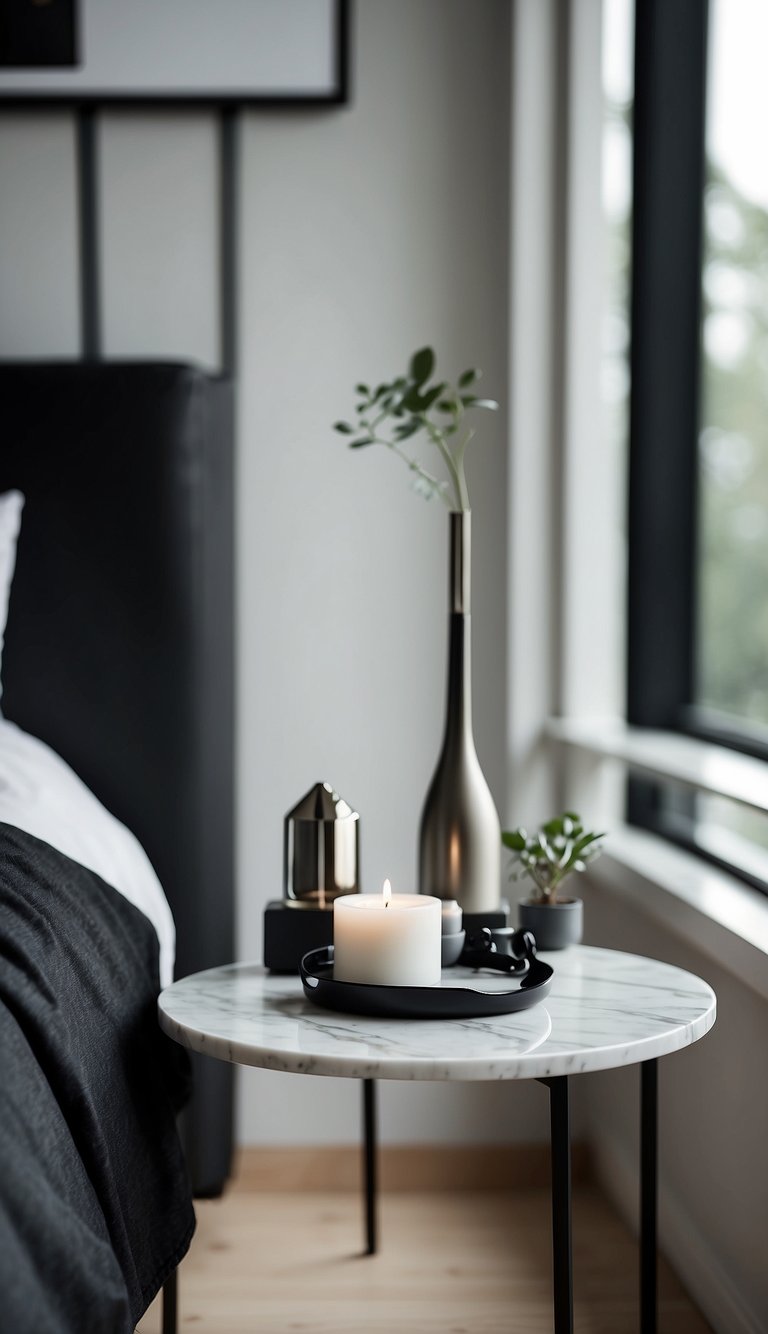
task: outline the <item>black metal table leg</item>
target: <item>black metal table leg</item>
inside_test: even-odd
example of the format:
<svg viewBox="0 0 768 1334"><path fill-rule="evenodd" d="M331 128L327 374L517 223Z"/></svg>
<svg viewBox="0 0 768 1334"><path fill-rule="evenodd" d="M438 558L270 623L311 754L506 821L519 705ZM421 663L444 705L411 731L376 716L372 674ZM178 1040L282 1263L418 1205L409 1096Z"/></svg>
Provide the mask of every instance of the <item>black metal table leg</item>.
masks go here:
<svg viewBox="0 0 768 1334"><path fill-rule="evenodd" d="M174 1269L164 1285L162 1291L162 1334L176 1334L177 1328L177 1304L178 1270Z"/></svg>
<svg viewBox="0 0 768 1334"><path fill-rule="evenodd" d="M641 1064L641 1150L640 1173L640 1288L641 1334L656 1334L657 1326L657 1132L658 1110L658 1061L654 1059Z"/></svg>
<svg viewBox="0 0 768 1334"><path fill-rule="evenodd" d="M550 1095L553 1263L554 1334L573 1334L573 1284L572 1261L571 1186L571 1165L568 1076L539 1080L548 1087Z"/></svg>
<svg viewBox="0 0 768 1334"><path fill-rule="evenodd" d="M376 1163L377 1152L376 1131L376 1084L374 1079L363 1079L363 1119L364 1123L363 1154L366 1232L366 1254L375 1254L377 1250L377 1186Z"/></svg>

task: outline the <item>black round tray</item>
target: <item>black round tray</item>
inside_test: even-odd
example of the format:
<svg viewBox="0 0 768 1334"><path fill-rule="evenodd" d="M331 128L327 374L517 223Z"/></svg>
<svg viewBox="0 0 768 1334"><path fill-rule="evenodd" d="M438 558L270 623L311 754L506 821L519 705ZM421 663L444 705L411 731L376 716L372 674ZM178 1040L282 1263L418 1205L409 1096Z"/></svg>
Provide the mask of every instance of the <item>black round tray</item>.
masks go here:
<svg viewBox="0 0 768 1334"><path fill-rule="evenodd" d="M524 976L509 978L511 984L508 990L482 990L482 973L476 973L478 986L453 986L445 983L431 987L362 984L335 980L333 976L333 945L308 952L300 962L300 974L305 996L315 1004L331 1010L371 1017L406 1019L460 1019L504 1014L532 1007L548 994L553 974L551 966L533 957Z"/></svg>

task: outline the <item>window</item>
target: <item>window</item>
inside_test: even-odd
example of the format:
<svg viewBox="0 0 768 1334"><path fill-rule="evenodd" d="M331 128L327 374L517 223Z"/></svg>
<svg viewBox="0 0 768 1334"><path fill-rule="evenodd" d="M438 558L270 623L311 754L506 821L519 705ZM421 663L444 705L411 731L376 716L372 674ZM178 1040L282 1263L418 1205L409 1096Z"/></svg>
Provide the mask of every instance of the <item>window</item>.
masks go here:
<svg viewBox="0 0 768 1334"><path fill-rule="evenodd" d="M682 732L768 758L768 168L760 138L768 97L760 56L768 37L768 10L761 0L643 0L636 13L633 200L633 250L629 491L628 722ZM631 779L628 804L630 820L682 842L764 888L768 885L768 817L735 803L655 782Z"/></svg>
<svg viewBox="0 0 768 1334"><path fill-rule="evenodd" d="M768 6L754 0L710 0L704 213L702 372L700 401L697 596L694 683L694 703L737 727L768 737L768 433L768 169L763 128L768 118L768 85L765 80L764 53L768 46Z"/></svg>

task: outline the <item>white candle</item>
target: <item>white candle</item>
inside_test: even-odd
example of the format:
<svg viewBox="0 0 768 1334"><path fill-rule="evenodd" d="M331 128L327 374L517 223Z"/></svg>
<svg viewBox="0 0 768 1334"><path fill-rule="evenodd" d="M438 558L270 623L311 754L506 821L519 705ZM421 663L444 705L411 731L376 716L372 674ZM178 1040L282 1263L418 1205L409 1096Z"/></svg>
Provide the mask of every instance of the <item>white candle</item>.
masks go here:
<svg viewBox="0 0 768 1334"><path fill-rule="evenodd" d="M462 911L457 901L449 900L444 900L442 903L442 935L457 934L462 930L462 924L463 918Z"/></svg>
<svg viewBox="0 0 768 1334"><path fill-rule="evenodd" d="M425 986L438 985L441 973L441 900L425 895L392 895L389 881L385 881L383 894L349 894L337 898L334 903L334 978L342 981L380 985Z"/></svg>

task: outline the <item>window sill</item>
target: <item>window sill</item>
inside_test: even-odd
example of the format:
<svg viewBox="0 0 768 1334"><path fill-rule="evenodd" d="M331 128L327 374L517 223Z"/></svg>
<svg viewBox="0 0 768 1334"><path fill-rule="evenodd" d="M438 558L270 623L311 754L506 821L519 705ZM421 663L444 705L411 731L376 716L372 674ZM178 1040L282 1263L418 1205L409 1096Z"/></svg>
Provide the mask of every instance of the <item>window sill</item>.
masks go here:
<svg viewBox="0 0 768 1334"><path fill-rule="evenodd" d="M768 1001L768 899L736 878L704 862L651 833L623 825L610 833L610 841L603 856L590 869L589 876L594 882L629 901L690 942Z"/></svg>
<svg viewBox="0 0 768 1334"><path fill-rule="evenodd" d="M691 943L768 1001L768 898L739 879L649 831L622 825L612 831L605 852L589 871L590 879L630 902ZM681 784L695 790L735 800L760 811L768 811L768 766L762 761L707 742L677 734L631 727L620 719L602 719L550 718L545 728L548 738L600 759L621 761L634 771Z"/></svg>
<svg viewBox="0 0 768 1334"><path fill-rule="evenodd" d="M629 726L620 719L551 718L544 729L549 738L598 757L623 761L634 771L678 783L695 790L730 799L762 812L768 812L768 766L765 762L718 745L680 734Z"/></svg>

